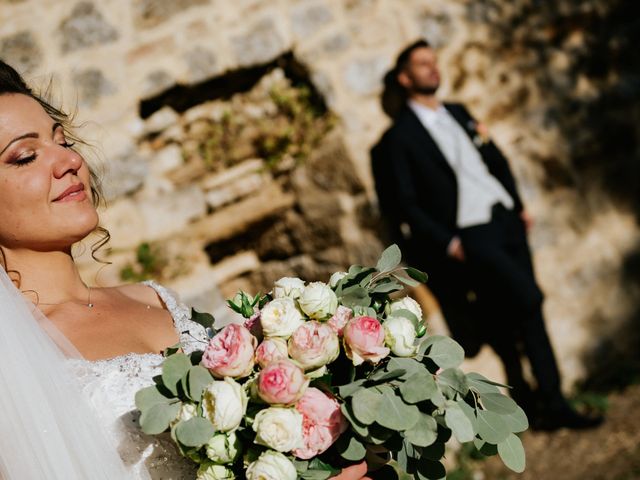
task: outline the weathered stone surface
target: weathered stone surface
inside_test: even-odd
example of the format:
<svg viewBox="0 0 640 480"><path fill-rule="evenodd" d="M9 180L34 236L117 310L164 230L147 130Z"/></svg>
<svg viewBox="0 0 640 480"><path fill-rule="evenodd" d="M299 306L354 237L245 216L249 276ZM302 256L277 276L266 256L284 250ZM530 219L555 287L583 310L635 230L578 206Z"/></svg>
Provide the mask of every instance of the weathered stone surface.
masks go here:
<svg viewBox="0 0 640 480"><path fill-rule="evenodd" d="M249 25L244 34L234 36L230 42L232 46L239 66L248 66L257 64L266 63L272 60L284 51L286 47L284 40L279 32L273 19L266 18Z"/></svg>
<svg viewBox="0 0 640 480"><path fill-rule="evenodd" d="M298 37L303 38L311 36L324 26L332 22L334 17L330 9L322 2L301 2L292 8L291 19L293 31Z"/></svg>
<svg viewBox="0 0 640 480"><path fill-rule="evenodd" d="M94 4L86 1L80 1L73 9L69 15L60 25L59 29L61 37L61 48L63 52L69 52L115 41L118 37L118 33L116 29L105 20L101 12L97 10Z"/></svg>
<svg viewBox="0 0 640 480"><path fill-rule="evenodd" d="M122 199L111 203L105 212L101 214L101 223L111 234L110 246L116 249L135 248L143 241L143 232L140 226L144 224L144 219L141 212L135 202L129 199Z"/></svg>
<svg viewBox="0 0 640 480"><path fill-rule="evenodd" d="M34 36L30 31L25 30L1 39L0 44L0 58L9 64L20 73L24 74L28 74L38 66L43 57L43 53Z"/></svg>
<svg viewBox="0 0 640 480"><path fill-rule="evenodd" d="M435 13L428 11L419 16L417 20L420 35L428 40L430 44L436 48L440 48L447 44L451 40L452 30L450 16L446 13Z"/></svg>
<svg viewBox="0 0 640 480"><path fill-rule="evenodd" d="M145 122L145 133L154 133L159 132L169 127L178 122L178 115L173 109L167 106L162 108L151 115Z"/></svg>
<svg viewBox="0 0 640 480"><path fill-rule="evenodd" d="M220 68L215 54L210 50L200 46L198 46L186 52L185 57L188 67L188 76L187 81L191 83L197 83L212 77L220 73Z"/></svg>
<svg viewBox="0 0 640 480"><path fill-rule="evenodd" d="M292 206L294 202L294 196L286 193L276 184L272 184L262 189L255 195L218 211L192 225L186 234L194 238L199 238L209 243L227 239L244 231L254 224Z"/></svg>
<svg viewBox="0 0 640 480"><path fill-rule="evenodd" d="M143 97L152 97L171 87L176 83L174 78L168 73L162 70L156 70L151 72L145 77L143 89L142 91Z"/></svg>
<svg viewBox="0 0 640 480"><path fill-rule="evenodd" d="M223 187L244 177L258 173L264 172L265 167L264 162L260 159L249 159L225 170L219 173L211 174L203 178L200 184L203 189L207 191Z"/></svg>
<svg viewBox="0 0 640 480"><path fill-rule="evenodd" d="M206 204L203 192L198 187L192 186L152 199L145 199L138 204L144 221L144 233L145 239L152 240L161 239L173 234L184 233L187 225L192 221L206 215Z"/></svg>
<svg viewBox="0 0 640 480"><path fill-rule="evenodd" d="M245 176L223 186L218 187L211 190L205 194L207 203L212 209L216 209L222 206L233 202L257 191L265 185L268 181L269 177L263 173L254 173Z"/></svg>
<svg viewBox="0 0 640 480"><path fill-rule="evenodd" d="M102 97L115 93L116 89L115 85L105 77L104 73L100 70L91 68L75 73L73 79L78 88L80 104L84 106L95 106Z"/></svg>
<svg viewBox="0 0 640 480"><path fill-rule="evenodd" d="M172 17L181 13L191 7L198 5L203 5L209 3L209 0L135 0L132 7L134 16L133 20L135 25L140 28L150 28L158 25L168 20Z"/></svg>
<svg viewBox="0 0 640 480"><path fill-rule="evenodd" d="M122 153L111 155L105 170L105 176L103 180L103 187L106 199L109 200L114 199L135 191L142 185L148 175L149 169L147 161L145 158L137 154L136 150L130 149Z"/></svg>
<svg viewBox="0 0 640 480"><path fill-rule="evenodd" d="M350 38L345 32L340 32L336 34L331 36L330 36L322 42L322 49L325 53L332 54L338 53L343 51L347 49L351 46L351 42Z"/></svg>
<svg viewBox="0 0 640 480"><path fill-rule="evenodd" d="M151 168L154 173L163 174L177 168L183 164L183 160L182 151L179 145L175 144L170 144L160 150L153 153L151 160Z"/></svg>
<svg viewBox="0 0 640 480"><path fill-rule="evenodd" d="M369 95L380 92L382 85L382 79L385 73L390 67L390 59L386 56L374 56L376 57L358 58L348 63L344 72L344 81L347 87L353 92L359 95Z"/></svg>

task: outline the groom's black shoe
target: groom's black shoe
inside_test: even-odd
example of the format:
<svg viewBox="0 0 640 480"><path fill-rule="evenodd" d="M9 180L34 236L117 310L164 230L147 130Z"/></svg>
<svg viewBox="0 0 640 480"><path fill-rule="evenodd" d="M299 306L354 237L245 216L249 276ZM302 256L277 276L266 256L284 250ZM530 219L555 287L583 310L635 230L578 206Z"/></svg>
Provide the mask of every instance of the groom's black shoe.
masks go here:
<svg viewBox="0 0 640 480"><path fill-rule="evenodd" d="M582 414L576 411L567 404L558 408L554 408L540 413L532 423L533 430L553 431L562 428L567 428L577 430L581 430L595 428L603 423L604 419L601 415L590 416Z"/></svg>

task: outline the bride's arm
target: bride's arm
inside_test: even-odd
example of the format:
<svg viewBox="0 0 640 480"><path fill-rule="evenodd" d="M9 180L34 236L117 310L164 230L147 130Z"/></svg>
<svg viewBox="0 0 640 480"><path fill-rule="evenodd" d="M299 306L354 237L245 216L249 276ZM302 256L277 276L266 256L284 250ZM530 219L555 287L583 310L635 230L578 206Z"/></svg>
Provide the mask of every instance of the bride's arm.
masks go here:
<svg viewBox="0 0 640 480"><path fill-rule="evenodd" d="M371 480L370 478L365 476L367 472L367 466L365 462L344 468L340 474L331 478L330 480Z"/></svg>

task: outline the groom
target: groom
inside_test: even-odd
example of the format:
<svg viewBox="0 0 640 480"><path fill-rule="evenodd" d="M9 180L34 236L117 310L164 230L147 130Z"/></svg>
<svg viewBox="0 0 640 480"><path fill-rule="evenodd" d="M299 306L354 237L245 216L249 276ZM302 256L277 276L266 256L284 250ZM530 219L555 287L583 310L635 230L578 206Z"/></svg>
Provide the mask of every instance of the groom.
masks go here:
<svg viewBox="0 0 640 480"><path fill-rule="evenodd" d="M542 311L543 294L536 282L526 235L530 221L517 190L517 186L506 159L463 105L440 102L435 95L440 83L436 54L426 41L420 40L405 48L398 57L395 68L387 75L383 106L395 121L372 151L372 165L381 211L395 240L401 243L410 262L429 273L431 289L438 300L453 335L472 356L487 342L502 359L514 397L541 428L587 428L597 425L601 419L585 417L571 409L560 391L560 378L553 351L546 332ZM535 396L523 376L520 359L522 352L527 356L537 384Z"/></svg>

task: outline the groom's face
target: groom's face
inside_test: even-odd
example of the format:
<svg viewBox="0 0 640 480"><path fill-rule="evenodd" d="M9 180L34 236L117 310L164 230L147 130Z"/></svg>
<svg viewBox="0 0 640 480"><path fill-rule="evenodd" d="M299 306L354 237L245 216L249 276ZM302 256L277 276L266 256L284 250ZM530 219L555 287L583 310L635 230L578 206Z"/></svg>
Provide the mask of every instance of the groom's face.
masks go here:
<svg viewBox="0 0 640 480"><path fill-rule="evenodd" d="M399 82L407 89L410 94L422 94L431 95L435 93L440 85L440 74L437 63L437 56L434 50L428 47L418 47L411 54L408 62L404 69L399 73L398 78Z"/></svg>

